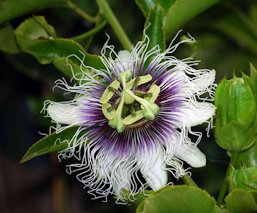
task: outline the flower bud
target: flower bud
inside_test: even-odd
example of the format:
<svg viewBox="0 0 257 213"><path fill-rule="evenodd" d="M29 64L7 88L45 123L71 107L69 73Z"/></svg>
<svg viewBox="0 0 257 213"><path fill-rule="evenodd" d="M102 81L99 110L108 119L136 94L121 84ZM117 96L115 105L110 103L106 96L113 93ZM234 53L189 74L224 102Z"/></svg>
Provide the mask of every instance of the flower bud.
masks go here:
<svg viewBox="0 0 257 213"><path fill-rule="evenodd" d="M216 91L215 98L215 103L217 110L218 117L216 121L216 133L217 143L223 148L229 151L236 152L240 152L252 146L255 140L255 132L254 127L256 120L256 100L252 88L249 84L250 80L246 80L246 77L241 78L235 77L231 80L223 79L220 83Z"/></svg>
<svg viewBox="0 0 257 213"><path fill-rule="evenodd" d="M249 167L253 166L257 168L257 142L256 142L255 143L255 144L248 149L242 152L238 155L238 165L241 165ZM256 135L256 140L257 141L257 137Z"/></svg>
<svg viewBox="0 0 257 213"><path fill-rule="evenodd" d="M229 181L230 186L231 190L235 190L233 189L240 188L246 190L256 190L257 188L257 168L255 167L250 167L246 168L242 168L238 170L233 169L228 179Z"/></svg>
<svg viewBox="0 0 257 213"><path fill-rule="evenodd" d="M255 101L257 102L257 71L255 67L251 64L250 65L250 76L244 75L243 76L244 80L247 81L250 86L255 97Z"/></svg>

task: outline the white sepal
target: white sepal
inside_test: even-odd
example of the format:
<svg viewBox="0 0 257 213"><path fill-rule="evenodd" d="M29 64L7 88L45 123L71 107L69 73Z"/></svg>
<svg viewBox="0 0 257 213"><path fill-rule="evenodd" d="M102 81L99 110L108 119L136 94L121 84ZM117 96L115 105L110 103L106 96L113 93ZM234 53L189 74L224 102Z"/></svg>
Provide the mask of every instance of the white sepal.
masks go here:
<svg viewBox="0 0 257 213"><path fill-rule="evenodd" d="M48 114L54 122L62 124L67 124L69 125L74 124L79 124L79 107L75 105L68 103L62 103L50 102L49 106L47 108L47 112Z"/></svg>
<svg viewBox="0 0 257 213"><path fill-rule="evenodd" d="M203 93L208 87L214 84L216 72L215 70L209 70L207 73L207 71L198 76L194 78L191 82L193 86L192 90L197 94L199 93ZM195 71L196 73L198 72L196 71Z"/></svg>
<svg viewBox="0 0 257 213"><path fill-rule="evenodd" d="M205 155L195 146L193 145L188 145L186 148L182 148L177 150L175 154L175 156L189 164L191 166L196 168L203 167L206 165L206 159Z"/></svg>
<svg viewBox="0 0 257 213"><path fill-rule="evenodd" d="M139 160L140 170L144 178L151 188L155 191L159 190L167 184L167 172L165 168L164 155L164 150L159 146L157 146L155 150L153 152L149 152L148 155L144 154L140 156L137 156L141 159Z"/></svg>
<svg viewBox="0 0 257 213"><path fill-rule="evenodd" d="M181 114L181 118L182 126L177 126L180 127L190 127L194 126L199 125L207 121L215 114L215 107L214 105L210 103L192 102L193 103L188 102L188 103L183 105L180 109Z"/></svg>

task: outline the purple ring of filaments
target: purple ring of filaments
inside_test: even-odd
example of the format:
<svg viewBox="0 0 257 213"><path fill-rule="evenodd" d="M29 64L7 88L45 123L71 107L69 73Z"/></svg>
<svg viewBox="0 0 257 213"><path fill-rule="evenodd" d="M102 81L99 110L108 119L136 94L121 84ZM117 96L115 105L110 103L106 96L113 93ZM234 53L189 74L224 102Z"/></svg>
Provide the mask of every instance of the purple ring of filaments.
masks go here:
<svg viewBox="0 0 257 213"><path fill-rule="evenodd" d="M161 86L161 91L155 103L159 106L160 110L158 114L154 120L136 128L126 128L122 133L118 133L116 129L114 129L108 125L108 119L103 114L101 105L99 101L106 87L114 80L118 78L117 74L112 79L108 79L107 84L99 83L97 89L91 92L92 98L85 101L81 109L82 121L82 128L88 129L87 130L85 137L103 150L105 150L109 153L113 153L113 155L124 156L131 156L131 153L140 153L150 149L155 149L157 143L165 144L170 143L170 138L177 132L176 128L179 123L179 110L181 106L186 99L183 97L182 92L184 82L176 75L171 75L175 70L167 65L163 65L151 63L146 69L139 67L135 64L132 71L133 75L143 75L150 74L153 78L151 82L136 88L137 90L146 91L154 84ZM114 96L113 101L118 98ZM125 72L127 69L123 69Z"/></svg>

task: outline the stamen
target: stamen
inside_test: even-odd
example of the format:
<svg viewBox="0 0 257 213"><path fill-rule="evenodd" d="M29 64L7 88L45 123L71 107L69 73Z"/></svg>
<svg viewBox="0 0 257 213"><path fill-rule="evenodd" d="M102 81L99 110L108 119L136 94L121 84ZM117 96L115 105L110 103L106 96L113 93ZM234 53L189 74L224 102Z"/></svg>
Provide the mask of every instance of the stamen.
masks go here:
<svg viewBox="0 0 257 213"><path fill-rule="evenodd" d="M148 91L147 93L147 96L145 98L146 100L153 104L156 100L160 93L160 87L156 85L153 85ZM149 96L148 94L152 94L150 95Z"/></svg>
<svg viewBox="0 0 257 213"><path fill-rule="evenodd" d="M123 94L120 102L114 117L111 120L110 118L108 123L112 128L116 128L118 132L118 133L122 133L124 131L125 127L125 126L122 121L122 111L124 103L124 94Z"/></svg>
<svg viewBox="0 0 257 213"><path fill-rule="evenodd" d="M131 89L135 86L139 86L146 83L150 82L152 80L152 76L149 74L148 74L144 76L140 76L135 79L133 79L127 83L127 89Z"/></svg>
<svg viewBox="0 0 257 213"><path fill-rule="evenodd" d="M140 79L141 78L137 77L136 78L133 84L133 88L137 87Z"/></svg>
<svg viewBox="0 0 257 213"><path fill-rule="evenodd" d="M142 126L146 126L147 124L151 122L151 121L144 119L142 119L134 123L127 126L125 127L128 129L134 129L138 128Z"/></svg>
<svg viewBox="0 0 257 213"><path fill-rule="evenodd" d="M119 90L116 89L112 87L108 87L108 90L112 92L117 95L121 94L120 93Z"/></svg>
<svg viewBox="0 0 257 213"><path fill-rule="evenodd" d="M113 119L115 115L115 110L113 109L112 108L111 104L107 103L105 104L103 104L102 107L102 111L105 117L109 120Z"/></svg>
<svg viewBox="0 0 257 213"><path fill-rule="evenodd" d="M147 92L135 90L139 86L147 83L152 80L152 76L148 74L144 76L140 76L132 79L132 73L130 70L120 73L118 77L118 80L114 80L107 88L104 92L99 102L102 104L102 110L105 117L109 120L108 125L117 130L118 133L122 133L128 125L130 127L134 124L141 123L144 119L148 120L154 120L159 111L159 107L154 103L158 96L160 92L160 87L156 85L152 85ZM115 106L108 103L115 94L120 97L115 101ZM119 89L122 84L122 93Z"/></svg>
<svg viewBox="0 0 257 213"><path fill-rule="evenodd" d="M149 94L143 91L134 91L134 94L140 97L143 97L151 95L149 92Z"/></svg>
<svg viewBox="0 0 257 213"><path fill-rule="evenodd" d="M134 116L133 114L128 116L122 120L123 124L126 125L130 125L140 120L144 117L143 110L139 110L141 111L136 111Z"/></svg>
<svg viewBox="0 0 257 213"><path fill-rule="evenodd" d="M114 80L105 90L100 100L101 105L102 104L106 104L113 96L114 94L115 93L108 88L113 88L117 90L118 90L118 89L120 86L120 82L116 80Z"/></svg>

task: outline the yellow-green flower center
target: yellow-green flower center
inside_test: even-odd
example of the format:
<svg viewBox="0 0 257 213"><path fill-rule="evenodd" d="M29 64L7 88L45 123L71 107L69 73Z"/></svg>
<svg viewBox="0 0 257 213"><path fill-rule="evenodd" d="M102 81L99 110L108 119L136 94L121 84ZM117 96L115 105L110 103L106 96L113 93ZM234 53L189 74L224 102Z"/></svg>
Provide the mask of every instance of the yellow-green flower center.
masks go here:
<svg viewBox="0 0 257 213"><path fill-rule="evenodd" d="M148 74L143 76L132 78L132 71L128 70L124 72L119 74L118 80L114 80L105 90L101 97L100 102L102 105L102 111L105 117L109 120L108 125L115 129L120 133L124 131L126 127L140 121L144 119L150 120L154 120L159 111L159 107L155 102L160 92L160 87L155 84L151 86L147 92L136 90L138 86L148 83L152 80L152 76ZM115 94L119 96L113 104L109 103ZM120 87L122 84L122 92Z"/></svg>

